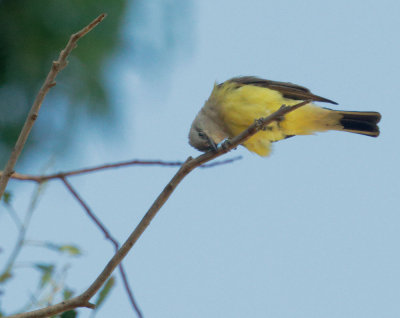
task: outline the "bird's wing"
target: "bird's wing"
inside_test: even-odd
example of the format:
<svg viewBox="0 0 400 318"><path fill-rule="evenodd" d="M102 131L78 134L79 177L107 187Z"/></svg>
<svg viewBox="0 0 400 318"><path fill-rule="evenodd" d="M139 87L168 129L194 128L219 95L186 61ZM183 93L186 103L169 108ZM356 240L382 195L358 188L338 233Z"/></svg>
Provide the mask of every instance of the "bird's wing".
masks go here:
<svg viewBox="0 0 400 318"><path fill-rule="evenodd" d="M338 104L333 101L320 96L315 95L310 92L310 90L302 86L290 83L291 82L283 82L268 80L263 79L252 76L243 76L241 77L236 77L229 80L231 82L237 83L239 86L246 85L251 85L263 87L270 89L275 90L281 93L283 97L290 99L299 100L308 100L324 102L335 104Z"/></svg>

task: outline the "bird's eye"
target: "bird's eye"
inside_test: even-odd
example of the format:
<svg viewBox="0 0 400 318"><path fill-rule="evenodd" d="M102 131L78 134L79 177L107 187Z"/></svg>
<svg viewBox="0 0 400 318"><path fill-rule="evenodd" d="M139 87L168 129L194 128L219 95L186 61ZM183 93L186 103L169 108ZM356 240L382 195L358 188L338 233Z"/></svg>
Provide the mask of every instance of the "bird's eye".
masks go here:
<svg viewBox="0 0 400 318"><path fill-rule="evenodd" d="M198 134L199 137L204 138L205 136L205 134L201 131L199 131Z"/></svg>

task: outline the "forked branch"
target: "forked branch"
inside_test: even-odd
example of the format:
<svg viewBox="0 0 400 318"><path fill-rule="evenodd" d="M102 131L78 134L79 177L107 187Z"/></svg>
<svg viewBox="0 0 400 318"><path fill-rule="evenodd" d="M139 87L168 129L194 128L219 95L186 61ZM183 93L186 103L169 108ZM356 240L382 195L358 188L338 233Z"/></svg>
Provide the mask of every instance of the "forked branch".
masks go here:
<svg viewBox="0 0 400 318"><path fill-rule="evenodd" d="M110 276L114 270L121 262L143 233L147 228L160 209L165 203L179 184L192 170L230 151L261 130L274 121L280 120L282 116L310 102L311 101L304 101L292 106L287 106L283 105L279 110L267 117L258 119L242 133L224 144L215 151L211 151L203 154L195 158L189 157L176 173L157 198L134 230L125 242L108 263L100 274L91 285L88 289L78 296L52 306L26 313L19 314L9 317L16 318L33 318L46 317L58 314L70 309L80 307L88 307L92 305L88 302L96 293Z"/></svg>

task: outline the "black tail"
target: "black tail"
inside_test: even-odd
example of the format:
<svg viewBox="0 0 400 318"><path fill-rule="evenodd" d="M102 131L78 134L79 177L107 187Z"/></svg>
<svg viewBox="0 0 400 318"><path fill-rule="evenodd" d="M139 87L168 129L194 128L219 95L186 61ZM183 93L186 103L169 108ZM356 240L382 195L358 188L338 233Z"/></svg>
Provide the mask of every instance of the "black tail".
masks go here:
<svg viewBox="0 0 400 318"><path fill-rule="evenodd" d="M375 137L379 136L379 129L378 124L381 118L380 113L376 112L360 112L336 111L343 116L339 123L343 126L343 131L366 135L368 136Z"/></svg>

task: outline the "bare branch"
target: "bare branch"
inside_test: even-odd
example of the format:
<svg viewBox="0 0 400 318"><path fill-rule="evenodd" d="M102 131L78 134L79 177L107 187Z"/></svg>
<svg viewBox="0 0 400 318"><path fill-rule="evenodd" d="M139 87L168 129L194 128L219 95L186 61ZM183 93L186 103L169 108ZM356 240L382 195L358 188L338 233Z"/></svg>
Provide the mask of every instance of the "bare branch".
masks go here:
<svg viewBox="0 0 400 318"><path fill-rule="evenodd" d="M131 161L126 161L109 164L105 164L93 167L79 169L71 171L65 172L61 172L53 174L45 175L35 175L21 174L16 172L12 174L11 178L13 179L25 181L32 181L40 183L53 179L62 179L66 177L73 176L101 171L109 169L124 167L129 166L165 166L172 167L181 166L184 162L172 162L156 160L129 160ZM215 162L208 164L202 165L201 168L207 168L214 167L220 165L231 163L242 158L239 156L233 158Z"/></svg>
<svg viewBox="0 0 400 318"><path fill-rule="evenodd" d="M99 219L88 206L77 192L72 186L66 179L65 177L62 177L61 180L72 195L75 198L85 211L89 217L97 226L101 230L105 236L113 245L117 252L119 248L119 244L116 239L114 239L110 233ZM123 266L121 261L118 267L119 267L120 274L126 291L129 299L133 308L137 314L139 318L143 317L141 312L134 298L133 294L129 285L126 273Z"/></svg>
<svg viewBox="0 0 400 318"><path fill-rule="evenodd" d="M267 117L256 120L250 127L228 142L225 143L215 151L211 151L203 154L195 158L189 157L180 168L157 198L134 230L122 246L111 259L89 288L80 295L58 304L49 306L45 308L26 313L10 316L10 318L45 317L57 314L73 308L81 307L85 304L89 304L89 301L101 287L120 263L147 228L160 209L165 203L182 180L186 176L194 169L230 151L272 122L278 120L288 113L302 106L306 105L310 101L305 101L292 106L287 106L283 105L279 110Z"/></svg>
<svg viewBox="0 0 400 318"><path fill-rule="evenodd" d="M3 172L0 177L0 201L11 176L13 174L15 165L20 155L32 128L38 116L38 114L44 99L51 87L55 86L55 81L56 77L61 70L67 66L67 58L71 52L76 46L78 40L89 32L101 22L106 16L106 14L102 14L94 20L86 27L71 36L64 50L62 50L57 61L54 61L45 81L44 82L33 104L24 124L14 148L6 165Z"/></svg>

